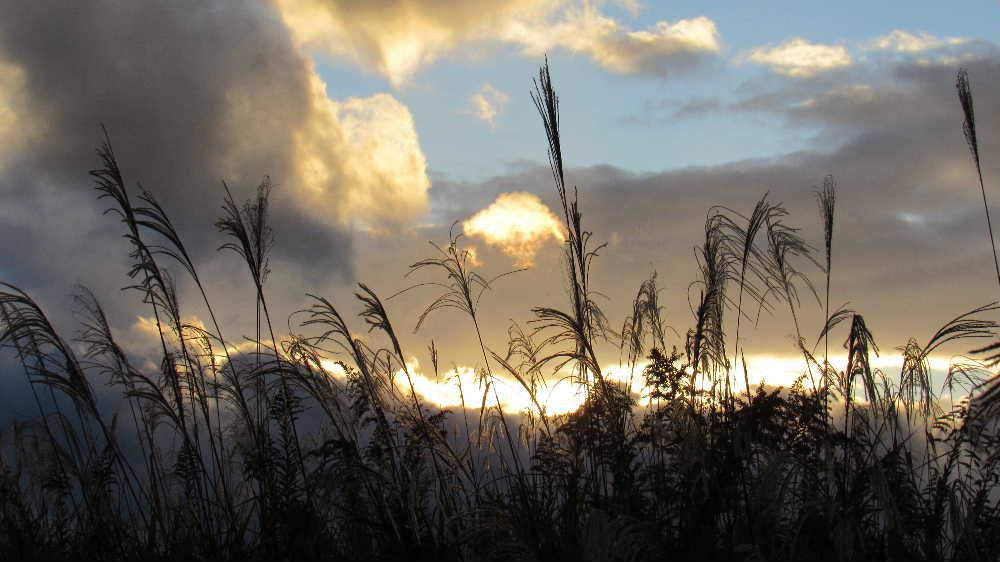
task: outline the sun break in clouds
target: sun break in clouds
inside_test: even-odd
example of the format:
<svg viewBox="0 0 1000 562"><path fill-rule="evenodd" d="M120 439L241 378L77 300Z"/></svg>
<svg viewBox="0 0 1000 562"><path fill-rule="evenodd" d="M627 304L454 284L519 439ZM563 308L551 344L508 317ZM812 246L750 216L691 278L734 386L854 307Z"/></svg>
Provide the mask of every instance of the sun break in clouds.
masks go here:
<svg viewBox="0 0 1000 562"><path fill-rule="evenodd" d="M536 254L547 240L552 239L562 243L564 236L562 227L558 219L548 207L535 195L527 192L502 193L490 206L480 211L463 223L464 234L480 238L490 245L498 247L503 253L511 257L520 266L527 267L532 265Z"/></svg>

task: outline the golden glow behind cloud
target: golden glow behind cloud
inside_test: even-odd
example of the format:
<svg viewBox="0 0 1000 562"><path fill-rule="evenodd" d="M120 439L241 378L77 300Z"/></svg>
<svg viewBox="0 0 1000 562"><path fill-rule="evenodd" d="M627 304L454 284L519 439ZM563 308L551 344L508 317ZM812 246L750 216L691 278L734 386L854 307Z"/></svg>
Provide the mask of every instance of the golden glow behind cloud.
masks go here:
<svg viewBox="0 0 1000 562"><path fill-rule="evenodd" d="M408 374L401 368L393 376L393 384L404 393L408 392L411 383L416 394L423 400L440 408L457 409L464 405L469 409L478 409L482 403L486 388L484 379L478 375L473 367L457 366L435 377L424 373L417 359L412 357L407 363ZM486 394L486 406L500 405L506 413L514 414L539 411L527 389L517 381L503 375L495 375ZM536 391L536 398L547 415L559 415L572 412L579 408L585 398L585 389L580 385L567 382L546 385L544 381ZM324 359L320 364L329 374L337 378L344 378L346 374L343 368L332 360Z"/></svg>
<svg viewBox="0 0 1000 562"><path fill-rule="evenodd" d="M158 325L155 317L138 315L131 327L131 335L138 336L136 343L143 347L151 347L156 350L150 355L155 356L159 351L161 332L163 336L162 343L175 350L179 349L180 343L177 332L171 325L164 323ZM205 335L213 333L207 329L204 323L198 316L191 316L181 321L185 343L188 347L189 351L206 363L208 358ZM218 345L218 341L210 338L212 349L211 355L216 367L220 367L226 363L229 358L238 354L254 352L257 348L257 343L245 340L235 344L227 343L225 349ZM270 340L265 340L260 343L264 346L271 346ZM150 367L156 369L156 364Z"/></svg>
<svg viewBox="0 0 1000 562"><path fill-rule="evenodd" d="M804 38L792 38L774 46L767 46L754 49L744 58L748 61L769 66L776 72L783 75L794 77L810 77L820 72L851 66L853 60L846 47L839 45L828 45L812 43Z"/></svg>
<svg viewBox="0 0 1000 562"><path fill-rule="evenodd" d="M464 402L469 409L476 408L482 403L483 394L486 389L481 379L471 367L461 366L440 374L439 378L430 377L422 373L415 359L408 366L416 394L442 408L460 408ZM493 376L491 387L487 393L486 399L487 405L495 405L498 397L504 412L517 413L537 410L529 392L518 382L505 376ZM572 412L579 408L585 397L584 388L567 383L539 388L536 394L539 404L545 408L546 414L557 415ZM405 389L409 383L405 373L401 370L395 375L395 384Z"/></svg>
<svg viewBox="0 0 1000 562"><path fill-rule="evenodd" d="M401 368L394 374L393 383L404 394L409 392L409 384L421 399L440 408L458 409L464 406L471 410L479 409L485 392L486 406L500 405L506 414L539 413L539 405L546 415L560 415L574 412L585 402L587 391L584 385L574 382L568 371L539 380L535 392L536 403L527 389L519 382L504 374L495 374L488 390L483 379L471 366L457 366L435 377L424 373L417 359L412 357L407 363L409 375ZM805 376L805 386L809 385L804 358L789 356L759 355L747 357L750 385L754 388L763 383L771 388L789 388L801 377ZM617 364L601 368L606 381L620 385L643 405L649 402L652 390L644 383L642 372L647 363L639 362L633 370ZM902 366L902 358L899 354L872 357L872 366L891 375ZM733 392L745 392L745 387L741 364L730 374ZM946 357L932 357L929 361L931 369L938 374L946 372L951 363ZM332 377L343 378L346 374L340 365L330 360L322 360L321 365ZM829 358L836 369L844 370L847 357L842 355ZM708 380L700 378L695 384L706 391L711 384Z"/></svg>
<svg viewBox="0 0 1000 562"><path fill-rule="evenodd" d="M532 266L535 255L546 241L550 239L561 242L565 239L560 221L554 214L536 195L525 192L503 193L488 207L480 211L463 223L464 233L468 236L480 238L488 244L495 246L521 266Z"/></svg>

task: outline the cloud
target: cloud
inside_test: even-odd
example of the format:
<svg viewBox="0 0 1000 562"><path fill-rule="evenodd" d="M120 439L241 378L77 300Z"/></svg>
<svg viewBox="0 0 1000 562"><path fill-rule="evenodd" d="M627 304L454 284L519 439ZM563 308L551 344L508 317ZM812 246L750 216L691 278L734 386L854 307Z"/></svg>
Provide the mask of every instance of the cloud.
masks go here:
<svg viewBox="0 0 1000 562"><path fill-rule="evenodd" d="M121 333L114 332L118 342L125 344L124 348L141 359L147 361L152 357L162 356L162 346L166 346L172 353L179 353L181 340L177 331L170 323L159 322L155 316L138 315L128 331ZM185 345L189 352L207 364L211 361L219 368L231 359L239 355L254 353L258 348L258 342L245 339L237 342L227 342L224 350L216 339L210 337L206 338L206 334L213 334L213 330L207 327L202 319L196 316L191 316L182 320L181 328ZM263 338L260 343L262 349L273 348L273 342ZM145 367L155 371L159 367L153 363Z"/></svg>
<svg viewBox="0 0 1000 562"><path fill-rule="evenodd" d="M488 83L486 83L475 93L470 98L471 113L478 118L492 125L493 125L497 116L509 99L509 95Z"/></svg>
<svg viewBox="0 0 1000 562"><path fill-rule="evenodd" d="M705 17L659 22L645 29L634 30L600 12L596 4L588 2L550 2L543 0L477 0L447 5L431 0L385 0L361 3L344 0L277 0L282 16L300 43L310 49L322 51L384 75L397 87L404 85L421 68L457 50L460 45L476 42L515 46L528 56L537 57L548 51L563 50L586 56L602 67L615 73L665 76L697 64L704 55L718 53L720 49L719 33L713 21ZM386 18L387 12L398 16Z"/></svg>
<svg viewBox="0 0 1000 562"><path fill-rule="evenodd" d="M891 51L902 53L917 53L949 46L958 46L968 42L967 38L953 37L939 37L922 32L911 32L904 30L895 30L887 34L879 37L864 45L869 49Z"/></svg>
<svg viewBox="0 0 1000 562"><path fill-rule="evenodd" d="M272 218L277 234L274 259L285 263L300 277L334 279L351 276L354 226L382 230L406 223L426 210L429 185L425 160L409 110L389 93L344 100L330 99L311 62L299 51L272 5L247 3L225 9L218 3L141 6L100 1L67 9L59 2L41 2L0 12L0 100L14 111L0 113L0 207L34 220L0 223L0 234L19 248L0 264L5 274L16 266L17 279L25 284L95 272L88 263L126 254L117 224L100 215L108 202L97 202L87 172L98 164L93 150L101 139L99 124L106 124L130 188L138 182L156 194L200 263L215 259L219 238L213 226L222 199L221 180L228 181L239 199L249 193L268 174L276 186L272 196ZM66 252L70 258L60 262L42 258Z"/></svg>
<svg viewBox="0 0 1000 562"><path fill-rule="evenodd" d="M638 285L656 269L667 322L682 335L692 324L687 288L698 272L691 248L703 242L705 213L711 205L722 204L746 214L764 192L790 209L789 222L818 248L823 242L813 191L826 174L834 173L839 184L834 250L833 303L845 303L862 314L886 351L913 337L923 341L947 320L995 298L995 277L976 176L962 135L961 114L954 88L954 66L905 60L880 61L877 74L859 64L833 79L774 81L728 110L767 113L765 122L807 131L815 141L785 155L716 165L637 174L611 165L567 168L568 183L578 186L585 229L594 232L593 243L620 239L619 250L608 248L595 260L591 286L609 297L600 303L614 325L626 316ZM531 307L564 302L562 272L556 256L538 254L533 269L505 279L483 299L482 318L527 320ZM438 182L434 190L442 197L481 201L470 209L454 208L454 218L473 215L500 194L528 189L552 206L551 170L541 163L535 167L524 164L483 182ZM986 78L1000 73L996 50L990 56L967 62L975 94L978 131L1000 130L1000 86ZM747 335L748 353L794 353L788 335L792 331L787 309L778 309ZM822 321L821 310L811 297L802 296L801 326L814 342ZM1000 154L1000 136L980 136L982 154ZM438 345L456 351L476 342L435 337ZM984 177L1000 178L1000 159L984 159ZM488 341L506 341L502 322L486 335ZM822 271L802 263L815 284L822 286ZM841 345L846 334L837 334L831 344ZM748 103L766 93L768 102ZM995 217L1000 202L991 197ZM439 241L444 233L424 236Z"/></svg>
<svg viewBox="0 0 1000 562"><path fill-rule="evenodd" d="M315 110L309 122L297 132L295 137L297 174L302 186L299 199L303 206L317 221L345 225L351 224L378 231L408 222L426 212L428 207L427 193L430 187L425 156L422 152L412 117L408 109L391 95L379 94L366 98L355 98L339 101L328 99L325 84L315 74L311 78L311 95ZM332 196L330 185L343 187L339 196Z"/></svg>
<svg viewBox="0 0 1000 562"><path fill-rule="evenodd" d="M811 77L818 73L850 66L853 61L848 49L841 45L829 45L813 43L803 38L796 37L787 40L777 45L759 47L751 51L742 58L747 61L768 66L776 73L793 77Z"/></svg>
<svg viewBox="0 0 1000 562"><path fill-rule="evenodd" d="M37 123L33 123L23 118L24 111L27 105L26 78L24 71L20 67L0 59L0 104L0 142L4 147L0 152L0 172L4 170L6 160L12 157L15 153L39 134Z"/></svg>
<svg viewBox="0 0 1000 562"><path fill-rule="evenodd" d="M563 415L576 411L586 400L587 388L572 376L572 369L564 365L557 373L533 380L536 386L530 391L520 382L505 373L496 373L490 377L490 387L486 388L486 379L476 372L476 367L461 365L454 366L446 371L429 375L423 371L417 357L411 357L406 363L406 369L397 369L392 380L396 387L406 393L411 389L422 399L440 408L453 409L464 407L474 409L480 406L469 397L484 397L488 406L498 403L507 414L536 413L541 407L547 415ZM806 361L800 356L793 356L761 354L749 356L734 366L732 375L733 391L743 392L747 380L753 389L759 385L789 388L807 371ZM650 399L652 388L644 382L641 374L648 365L648 361L639 360L634 369L615 363L604 365L601 370L605 379L621 385L637 398L641 408ZM886 372L900 371L905 360L899 353L882 353L871 357L870 365ZM953 363L948 357L931 355L928 360L931 371L939 376L946 374ZM333 376L341 380L345 377L343 367L325 358L320 364ZM829 356L830 364L839 370L847 368L847 354L835 353ZM698 383L707 390L711 384L710 380L699 379ZM744 365L749 373L744 378Z"/></svg>
<svg viewBox="0 0 1000 562"><path fill-rule="evenodd" d="M861 44L860 49L877 57L904 58L922 65L949 64L956 65L988 56L995 52L995 44L984 40L965 37L941 37L922 32L912 32L904 30L895 30L887 34Z"/></svg>
<svg viewBox="0 0 1000 562"><path fill-rule="evenodd" d="M384 75L397 87L409 80L416 71L451 51L461 43L494 37L497 30L515 18L533 19L552 11L551 3L546 0L473 0L457 3L444 3L431 0L377 0L362 2L347 0L278 0L277 4L286 23L292 29L297 40L308 48L325 52Z"/></svg>
<svg viewBox="0 0 1000 562"><path fill-rule="evenodd" d="M416 358L411 358L407 363L408 374L400 368L392 378L397 387L407 390L413 385L413 389L421 398L442 408L459 408L464 405L471 409L478 408L480 404L476 402L487 391L485 398L488 405L496 404L498 398L502 407L507 413L537 412L537 406L528 390L515 379L504 374L495 374L490 377L490 387L486 388L484 379L473 367L461 365L452 368L436 377L425 374ZM585 388L575 383L556 384L539 381L535 396L548 415L567 414L579 408L586 398Z"/></svg>
<svg viewBox="0 0 1000 562"><path fill-rule="evenodd" d="M585 55L605 69L620 74L642 74L668 77L673 71L693 66L705 55L718 53L721 49L719 33L714 22L705 16L673 22L661 21L644 30L632 30L588 5L584 9L568 11L563 20L547 25L531 25L518 22L505 34L509 41L521 44L524 54L537 57L556 48Z"/></svg>
<svg viewBox="0 0 1000 562"><path fill-rule="evenodd" d="M492 204L477 213L463 223L464 233L468 236L477 237L489 244L500 248L503 253L514 259L519 266L527 267L533 265L534 257L544 243L550 239L559 242L564 240L562 225L552 211L536 195L525 192L511 192L500 194Z"/></svg>
<svg viewBox="0 0 1000 562"><path fill-rule="evenodd" d="M253 332L253 293L233 257L215 258L219 237L212 226L221 198L219 179L227 178L239 194L248 194L265 173L275 180L276 265L268 289L274 312L294 310L306 288L337 293L328 280L358 275L389 295L405 284L406 265L427 250L426 240L446 240L447 226L419 228L395 237L356 236L353 225L384 231L421 214L432 197L442 225L467 218L470 236L504 252L519 263L546 260L544 266L501 280L478 304L489 348L503 349L508 318L526 319L532 306L565 304L562 269L538 250L563 235L551 211L551 172L546 164L522 164L482 183L438 180L431 191L411 114L391 94L333 100L270 5L152 5L139 9L128 3L86 3L67 11L63 4L37 2L0 12L0 100L14 111L4 113L0 149L0 238L7 241L0 259L0 278L48 290L39 300L63 319L70 308L59 298L76 278L113 297L111 314L131 326L139 303L120 297L127 252L119 224L101 215L85 171L94 166L99 122L108 124L131 187L139 179L159 196L205 270L205 282L231 339ZM771 81L732 104L691 105L690 112L723 110L769 112L791 126L819 132L817 144L775 158L639 174L608 165L566 169L572 185L579 185L585 228L594 232L594 241L620 240L595 260L593 287L610 297L600 301L614 324L627 314L636 287L653 270L659 270L667 321L682 334L690 324L687 287L697 270L689 249L702 241L705 210L717 202L745 212L765 190L792 208L791 218L813 242L821 239L811 187L832 171L840 183L834 265L834 302L852 301L887 348L931 334L946 319L993 298L992 269L978 188L964 143L951 65L892 57L875 74L861 64L847 66L834 77ZM999 154L998 140L986 133L1000 129L1000 88L987 78L1000 72L996 48L970 62L983 154ZM456 315L430 318L427 329L448 359L474 366L479 348L471 330L455 329ZM788 323L781 310L746 335L748 352L788 351ZM433 296L414 290L391 300L392 314L401 323L414 319ZM804 298L803 331L814 333L819 323L815 305ZM1000 177L1000 160L984 160L986 178Z"/></svg>
<svg viewBox="0 0 1000 562"><path fill-rule="evenodd" d="M748 80L730 94L645 100L638 109L619 118L623 123L642 126L660 126L687 119L725 113L775 112L790 118L804 118L812 112L812 108L850 98L856 101L886 101L890 91L898 98L879 108L881 118L907 113L910 106L903 102L913 95L909 75L924 67L934 72L944 67L972 64L995 58L1000 54L997 44L974 38L939 37L897 30L888 34L855 44L849 52L854 54L849 65L838 68L836 73L801 71L794 82L775 82L759 78ZM852 114L848 111L826 123L835 128L845 125L852 127L863 125L858 121L872 118L868 112ZM749 52L736 57L736 62L747 62L751 56ZM776 47L765 47L756 51L772 53ZM881 95L873 97L873 89L879 89ZM797 71L787 67L786 72Z"/></svg>

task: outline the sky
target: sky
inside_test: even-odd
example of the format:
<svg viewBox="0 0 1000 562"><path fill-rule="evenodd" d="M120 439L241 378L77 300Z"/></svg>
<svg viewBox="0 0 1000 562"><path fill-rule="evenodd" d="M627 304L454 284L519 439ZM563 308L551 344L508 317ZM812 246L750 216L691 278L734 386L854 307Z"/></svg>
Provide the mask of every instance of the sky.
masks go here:
<svg viewBox="0 0 1000 562"><path fill-rule="evenodd" d="M433 275L405 276L409 265L436 252L428 242L445 243L454 223L484 277L526 268L499 281L480 303L488 347L502 353L511 322L529 326L532 307L567 304L559 250L562 236L542 125L528 92L547 55L560 103L564 153L570 185L578 187L586 226L606 247L594 265L594 280L612 324L620 327L641 282L656 271L668 323L681 335L693 324L690 307L705 214L715 204L746 212L762 194L784 203L803 235L818 247L822 233L813 192L829 173L839 182L832 301L862 313L889 358L912 337L923 343L947 320L996 298L981 197L966 146L954 83L960 66L970 72L987 189L997 193L1000 116L998 2L696 2L475 0L454 4L430 0L262 0L237 3L35 2L0 6L0 279L28 290L68 334L75 330L71 293L78 282L95 290L120 335L138 350L150 344L142 328L150 315L127 285L128 246L88 176L105 125L130 183L153 191L176 222L232 334L253 334L253 287L234 255L215 251L224 241L213 225L221 209L223 180L243 199L267 176L272 180L275 241L267 294L282 318L308 304L307 292L327 296L349 313L359 310L352 293L360 280L386 297ZM450 311L433 315L418 333L412 333L420 312L437 295L425 286L386 301L416 365L428 365L431 339L445 364L459 370L475 366L480 352L468 320ZM741 337L741 345L763 364L794 357L788 314L778 309ZM807 294L801 317L807 341L822 327L822 309ZM197 320L205 315L188 280L175 271L186 314ZM818 284L823 273L807 264L807 273Z"/></svg>

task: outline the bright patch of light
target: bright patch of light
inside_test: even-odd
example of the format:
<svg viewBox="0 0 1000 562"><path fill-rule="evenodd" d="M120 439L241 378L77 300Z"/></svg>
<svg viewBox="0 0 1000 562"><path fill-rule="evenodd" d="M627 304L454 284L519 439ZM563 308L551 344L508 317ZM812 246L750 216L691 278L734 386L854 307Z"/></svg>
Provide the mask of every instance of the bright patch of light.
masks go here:
<svg viewBox="0 0 1000 562"><path fill-rule="evenodd" d="M540 381L535 391L536 403L529 392L520 382L505 374L495 374L492 378L479 376L473 367L459 366L442 373L437 377L424 374L416 357L407 362L408 375L402 368L395 373L393 381L397 389L408 396L411 382L413 390L421 400L440 408L451 409L465 408L476 411L484 404L488 407L500 406L505 414L540 413L540 408L549 416L569 414L577 410L585 402L588 391L586 386L574 380L568 371L549 376L546 381ZM788 388L801 378L806 389L811 387L805 360L800 357L757 355L747 357L746 362L750 374L747 378L752 390L763 384L770 388ZM649 363L639 362L632 370L626 366L616 365L605 367L602 372L606 381L626 390L641 404L647 404L652 389L644 383L643 370ZM884 371L891 378L898 374L903 362L902 355L896 354L870 357L871 368ZM734 393L742 393L746 391L742 362L729 373L730 387ZM933 373L944 375L952 364L947 357L932 357L927 361ZM334 377L342 378L346 375L342 366L329 359L322 359L321 366ZM713 383L708 377L699 374L695 380L695 387L701 391L710 391ZM830 356L830 363L839 371L846 369L847 355ZM718 380L716 391L720 391L725 380ZM818 379L818 368L813 364L813 376ZM487 388L487 378L491 381Z"/></svg>
<svg viewBox="0 0 1000 562"><path fill-rule="evenodd" d="M401 368L394 376L394 383L405 391L411 382L414 390L421 398L442 408L456 408L464 406L470 409L477 409L484 403L489 407L499 405L506 414L529 412L538 413L539 406L549 415L559 415L569 413L579 408L585 400L587 390L582 386L566 380L536 389L537 406L526 388L519 382L507 376L479 377L472 367L460 366L440 374L437 379L422 373L415 358L408 362L409 377Z"/></svg>
<svg viewBox="0 0 1000 562"><path fill-rule="evenodd" d="M465 235L480 238L489 244L498 247L519 265L527 267L532 265L536 254L549 238L562 243L564 236L561 224L555 215L536 195L525 192L502 193L489 207L480 211L462 224Z"/></svg>

